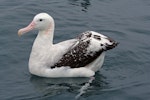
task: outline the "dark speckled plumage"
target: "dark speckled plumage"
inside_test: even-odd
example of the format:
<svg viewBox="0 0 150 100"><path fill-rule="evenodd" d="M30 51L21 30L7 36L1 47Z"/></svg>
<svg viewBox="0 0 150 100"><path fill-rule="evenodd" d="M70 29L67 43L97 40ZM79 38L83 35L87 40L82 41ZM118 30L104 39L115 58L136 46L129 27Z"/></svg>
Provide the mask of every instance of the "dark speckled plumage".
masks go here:
<svg viewBox="0 0 150 100"><path fill-rule="evenodd" d="M100 46L105 46L105 47L100 49L97 51L91 51L89 52L87 48L91 45L91 39L93 38L99 41L101 41L101 38L103 38L99 35L92 34L92 32L90 31L86 31L88 32L85 32L81 34L77 37L78 41L78 43L75 43L69 51L65 54L63 56L55 65L50 68L52 68L64 66L70 66L72 68L76 68L83 67L92 62L98 57L100 56L102 52L113 48L117 45L117 41L116 43L114 40L107 38L109 41L110 42L112 42L112 45L110 45L106 43L104 44L100 43L99 47Z"/></svg>

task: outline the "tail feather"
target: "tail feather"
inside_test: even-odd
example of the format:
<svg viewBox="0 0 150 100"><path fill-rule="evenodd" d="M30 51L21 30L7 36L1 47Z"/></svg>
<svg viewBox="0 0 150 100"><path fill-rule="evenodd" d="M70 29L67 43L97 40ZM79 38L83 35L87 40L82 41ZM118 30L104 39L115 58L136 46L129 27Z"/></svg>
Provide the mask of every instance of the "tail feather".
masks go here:
<svg viewBox="0 0 150 100"><path fill-rule="evenodd" d="M109 43L105 43L105 50L104 48L105 51L115 48L119 43L110 38L106 38L108 39L110 43L108 44Z"/></svg>

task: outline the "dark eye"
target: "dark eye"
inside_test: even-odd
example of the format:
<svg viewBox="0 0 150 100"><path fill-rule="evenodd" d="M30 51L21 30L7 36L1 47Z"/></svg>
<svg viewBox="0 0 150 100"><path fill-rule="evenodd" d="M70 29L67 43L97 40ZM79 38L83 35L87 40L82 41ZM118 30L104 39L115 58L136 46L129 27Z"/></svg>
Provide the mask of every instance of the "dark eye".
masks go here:
<svg viewBox="0 0 150 100"><path fill-rule="evenodd" d="M43 19L39 19L39 21L43 21Z"/></svg>

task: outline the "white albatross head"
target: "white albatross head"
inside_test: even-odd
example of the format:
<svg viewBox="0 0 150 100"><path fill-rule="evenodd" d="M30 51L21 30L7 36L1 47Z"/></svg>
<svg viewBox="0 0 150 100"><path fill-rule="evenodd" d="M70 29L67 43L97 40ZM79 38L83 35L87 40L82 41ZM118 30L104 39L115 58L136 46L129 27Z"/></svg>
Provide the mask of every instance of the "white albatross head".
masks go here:
<svg viewBox="0 0 150 100"><path fill-rule="evenodd" d="M40 13L38 14L34 17L32 22L26 27L18 30L18 34L19 36L23 35L23 34L28 32L34 29L36 29L40 31L44 31L46 33L50 31L48 30L54 30L54 20L53 19L49 14L45 13Z"/></svg>

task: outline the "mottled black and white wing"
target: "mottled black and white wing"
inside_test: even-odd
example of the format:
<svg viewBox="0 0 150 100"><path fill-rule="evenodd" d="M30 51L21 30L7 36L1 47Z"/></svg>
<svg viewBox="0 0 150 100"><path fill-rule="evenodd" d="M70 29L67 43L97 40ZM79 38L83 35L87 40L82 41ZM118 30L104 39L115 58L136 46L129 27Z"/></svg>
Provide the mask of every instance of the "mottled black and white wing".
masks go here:
<svg viewBox="0 0 150 100"><path fill-rule="evenodd" d="M70 48L67 53L65 53L59 61L53 66L51 68L59 67L64 66L68 66L72 68L75 68L84 67L92 62L102 54L102 52L106 51L115 47L118 43L113 40L112 39L105 36L99 33L92 31L88 31L86 32L85 32L79 35L77 38L78 41L73 45Z"/></svg>

